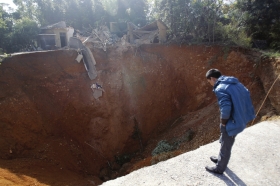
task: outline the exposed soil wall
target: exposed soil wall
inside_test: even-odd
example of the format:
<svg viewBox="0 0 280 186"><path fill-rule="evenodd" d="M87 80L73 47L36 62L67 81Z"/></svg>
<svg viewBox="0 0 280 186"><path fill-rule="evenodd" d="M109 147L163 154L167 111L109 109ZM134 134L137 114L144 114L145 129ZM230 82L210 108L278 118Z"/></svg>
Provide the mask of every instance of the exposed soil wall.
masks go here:
<svg viewBox="0 0 280 186"><path fill-rule="evenodd" d="M98 77L92 81L88 78L84 65L76 62L77 52L72 50L63 50L16 55L4 60L0 66L0 127L0 155L1 159L31 158L48 162L61 168L98 176L104 180L119 176L108 171L105 167L118 171L121 167L117 164L112 162L126 154L141 152L146 157L161 139L177 139L191 128L195 133L195 138L190 142L182 143L180 147L183 151L192 149L217 138L218 109L215 96L212 92L212 88L205 79L205 73L210 68L219 68L224 74L236 76L251 92L256 110L260 107L261 103L274 80L279 72L279 60L272 61L261 59L259 53L239 48L233 48L218 46L180 46L144 45L137 48L131 47L112 47L105 51L91 48L97 63ZM260 116L267 114L267 108L273 114L280 112L279 88L274 88L271 92L263 110L260 112ZM96 100L90 87L94 82L102 85L105 91L102 97ZM121 170L123 174L145 165L134 162ZM280 87L278 81L274 87Z"/></svg>

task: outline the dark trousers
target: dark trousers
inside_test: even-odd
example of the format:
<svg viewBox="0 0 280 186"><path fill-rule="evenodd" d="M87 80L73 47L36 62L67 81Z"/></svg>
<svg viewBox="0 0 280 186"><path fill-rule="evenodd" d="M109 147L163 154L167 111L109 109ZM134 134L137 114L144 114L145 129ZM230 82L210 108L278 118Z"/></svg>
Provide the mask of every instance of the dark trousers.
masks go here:
<svg viewBox="0 0 280 186"><path fill-rule="evenodd" d="M220 142L221 146L218 158L218 161L216 165L219 172L224 172L227 167L231 154L232 147L234 143L236 135L234 136L228 136L228 134L226 131L226 127L221 125L220 126L221 134L219 142Z"/></svg>

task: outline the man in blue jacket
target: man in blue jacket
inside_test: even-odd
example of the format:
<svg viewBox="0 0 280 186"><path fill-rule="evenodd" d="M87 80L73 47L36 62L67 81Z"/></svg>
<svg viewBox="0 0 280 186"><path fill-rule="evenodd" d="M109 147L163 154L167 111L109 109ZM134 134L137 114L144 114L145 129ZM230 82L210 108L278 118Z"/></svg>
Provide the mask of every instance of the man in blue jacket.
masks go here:
<svg viewBox="0 0 280 186"><path fill-rule="evenodd" d="M223 76L218 69L210 69L206 74L207 81L213 86L213 90L216 95L220 109L220 128L221 134L219 142L221 143L220 151L218 157L212 156L210 158L216 165L212 167L208 166L205 167L207 171L219 174L223 174L223 173L227 167L231 154L231 150L235 140L236 135L241 132L245 129L247 123L255 118L255 114L253 105L250 97L250 93L244 85L239 82L237 78L228 76Z"/></svg>

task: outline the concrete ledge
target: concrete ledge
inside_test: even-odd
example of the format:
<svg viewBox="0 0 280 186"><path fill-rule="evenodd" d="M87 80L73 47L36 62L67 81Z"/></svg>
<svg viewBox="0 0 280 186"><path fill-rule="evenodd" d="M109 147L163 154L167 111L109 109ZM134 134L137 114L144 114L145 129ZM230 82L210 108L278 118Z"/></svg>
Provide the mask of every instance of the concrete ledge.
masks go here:
<svg viewBox="0 0 280 186"><path fill-rule="evenodd" d="M217 175L209 173L205 169L205 165L214 165L209 158L210 156L218 154L220 145L218 141L203 146L196 150L189 152L168 160L149 167L146 167L133 172L125 176L103 183L102 186L137 186L135 185L146 186L162 185L167 186L184 185L239 185L243 186L248 185L280 185L280 120L276 121L270 121L262 122L244 130L243 132L236 137L236 140L232 150L232 155L227 169L223 175Z"/></svg>

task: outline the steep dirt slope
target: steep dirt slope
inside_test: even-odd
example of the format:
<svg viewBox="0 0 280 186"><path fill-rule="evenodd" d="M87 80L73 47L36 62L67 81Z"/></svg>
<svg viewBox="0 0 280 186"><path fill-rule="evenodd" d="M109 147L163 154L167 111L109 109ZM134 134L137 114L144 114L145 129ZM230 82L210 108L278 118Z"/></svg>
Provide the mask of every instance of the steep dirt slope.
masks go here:
<svg viewBox="0 0 280 186"><path fill-rule="evenodd" d="M39 183L49 185L61 185L53 174L58 175L62 179L69 176L78 180L91 184L114 178L151 163L196 148L217 138L219 132L217 127L218 121L218 109L215 97L205 78L205 72L210 68L219 68L224 74L236 76L251 91L255 108L258 109L272 83L279 73L279 61L262 60L259 53L239 48L233 48L218 46L180 46L144 45L137 48L131 47L115 46L105 51L91 48L97 64L98 77L92 82L88 77L83 64L75 61L78 52L70 50L53 51L16 55L4 60L0 67L0 127L0 147L1 167L19 175L27 175L30 180L37 179ZM164 140L180 142L177 151L164 157L151 158L151 152L158 142ZM280 111L279 104L279 88L275 88L271 92L259 116L269 113L267 117ZM105 91L99 100L94 99L91 86L94 82L102 85ZM194 132L194 139L188 142L182 139L190 129ZM43 167L52 167L52 168L34 171L34 162ZM66 184L75 185L70 179ZM123 164L133 157L130 163ZM274 87L279 87L278 81ZM12 167L21 167L16 170ZM23 160L18 164L19 158Z"/></svg>

